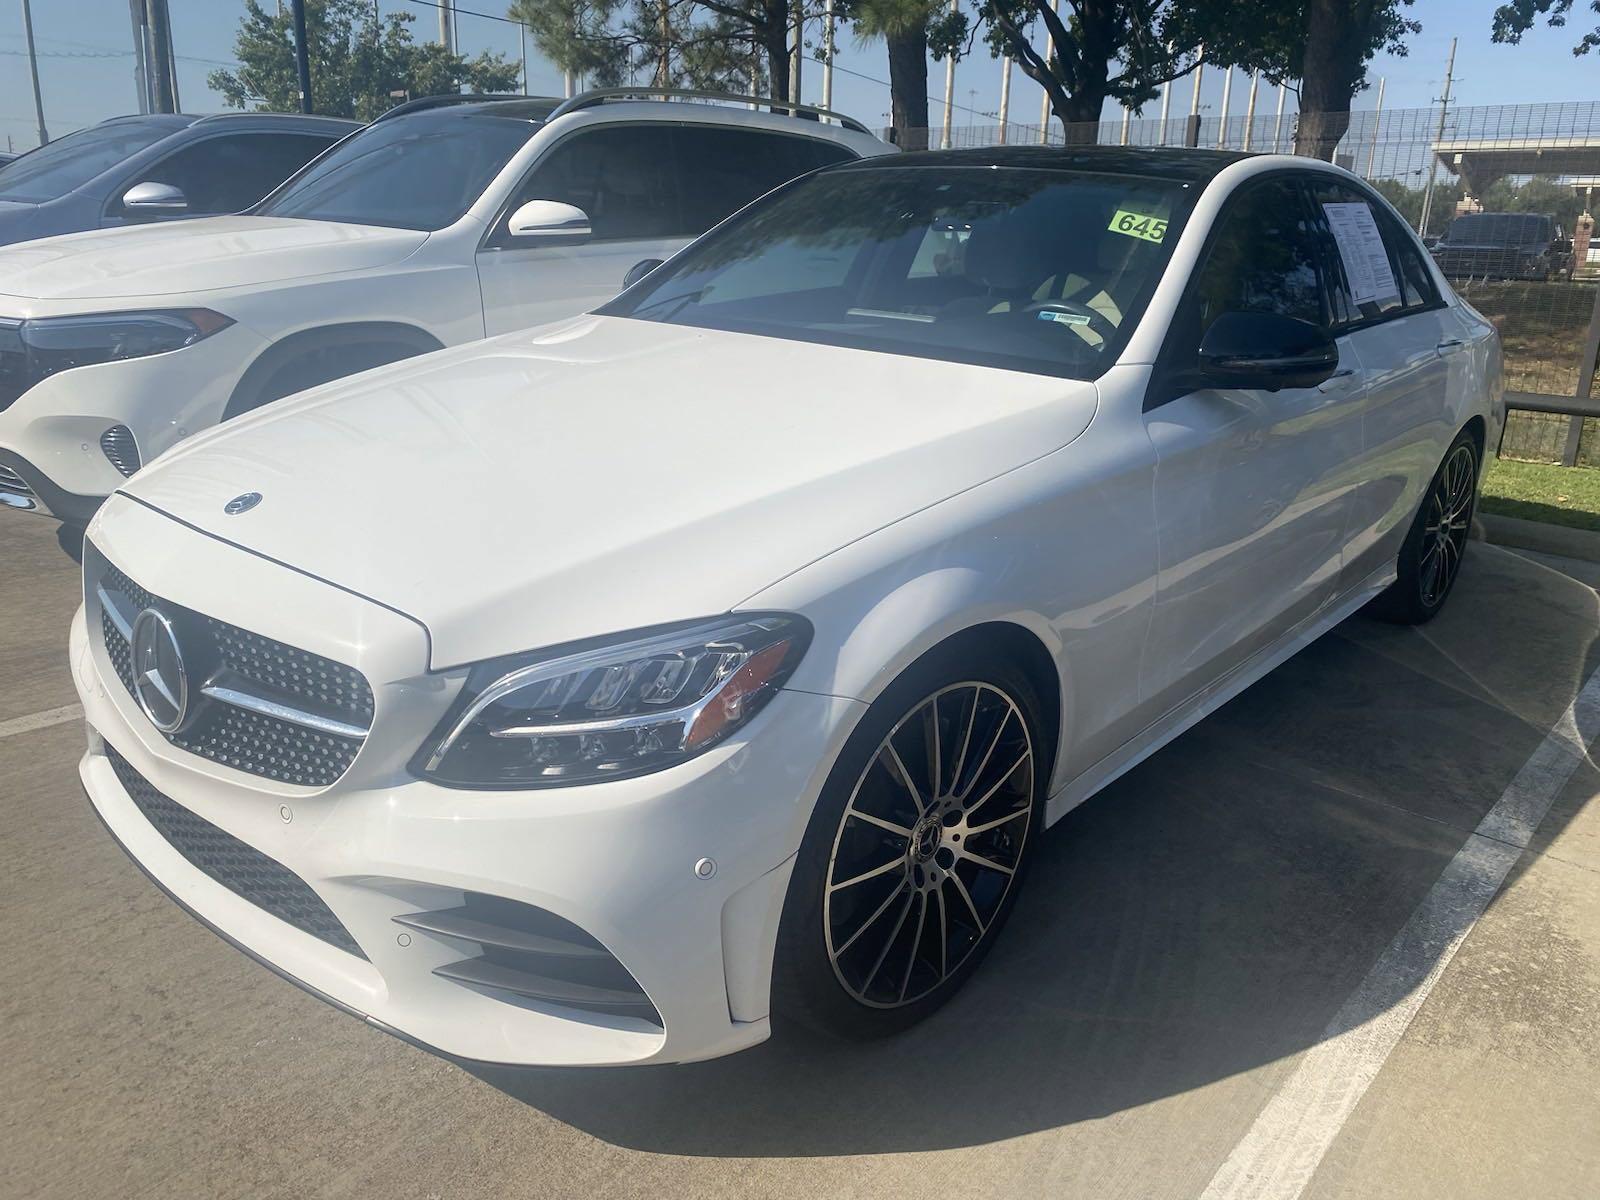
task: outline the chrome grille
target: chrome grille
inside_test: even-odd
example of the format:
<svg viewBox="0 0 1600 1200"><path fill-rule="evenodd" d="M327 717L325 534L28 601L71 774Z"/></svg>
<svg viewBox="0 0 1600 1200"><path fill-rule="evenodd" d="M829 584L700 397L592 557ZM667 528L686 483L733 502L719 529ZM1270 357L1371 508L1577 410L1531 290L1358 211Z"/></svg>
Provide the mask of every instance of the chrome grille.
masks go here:
<svg viewBox="0 0 1600 1200"><path fill-rule="evenodd" d="M127 426L118 424L109 428L101 435L100 444L103 452L110 463L125 477L132 476L142 466L140 454L133 433Z"/></svg>
<svg viewBox="0 0 1600 1200"><path fill-rule="evenodd" d="M108 743L105 752L122 786L150 824L187 861L216 882L275 917L346 952L365 959L365 955L343 924L308 884L282 864L222 830L176 802L150 784Z"/></svg>
<svg viewBox="0 0 1600 1200"><path fill-rule="evenodd" d="M182 629L185 659L192 667L195 715L166 737L179 748L248 773L302 786L326 787L341 777L360 750L373 719L373 694L365 678L353 668L173 604L152 595L92 549L86 551L87 578L92 579L101 604L101 633L111 666L130 695L137 699L130 643L133 622L144 609L156 607Z"/></svg>

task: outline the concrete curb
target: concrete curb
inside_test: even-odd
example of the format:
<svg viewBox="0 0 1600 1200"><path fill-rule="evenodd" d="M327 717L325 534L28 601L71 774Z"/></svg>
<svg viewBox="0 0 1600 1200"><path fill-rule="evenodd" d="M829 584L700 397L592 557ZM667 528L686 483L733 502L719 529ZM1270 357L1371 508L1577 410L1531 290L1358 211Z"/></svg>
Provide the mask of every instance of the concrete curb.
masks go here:
<svg viewBox="0 0 1600 1200"><path fill-rule="evenodd" d="M1501 515L1480 513L1474 520L1472 536L1490 543L1600 563L1600 532L1584 530Z"/></svg>

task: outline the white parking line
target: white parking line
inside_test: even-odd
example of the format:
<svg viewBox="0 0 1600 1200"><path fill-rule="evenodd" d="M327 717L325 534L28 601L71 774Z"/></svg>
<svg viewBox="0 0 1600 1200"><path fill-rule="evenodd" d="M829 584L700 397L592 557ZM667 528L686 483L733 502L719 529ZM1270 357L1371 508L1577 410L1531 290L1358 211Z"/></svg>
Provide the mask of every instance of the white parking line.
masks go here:
<svg viewBox="0 0 1600 1200"><path fill-rule="evenodd" d="M1326 1153L1453 956L1493 898L1558 795L1583 760L1600 727L1600 673L1595 673L1517 774L1368 973L1213 1176L1201 1200L1293 1200L1301 1195Z"/></svg>
<svg viewBox="0 0 1600 1200"><path fill-rule="evenodd" d="M0 739L30 732L60 724L81 719L84 714L81 705L73 704L53 709L26 715L0 722Z"/></svg>

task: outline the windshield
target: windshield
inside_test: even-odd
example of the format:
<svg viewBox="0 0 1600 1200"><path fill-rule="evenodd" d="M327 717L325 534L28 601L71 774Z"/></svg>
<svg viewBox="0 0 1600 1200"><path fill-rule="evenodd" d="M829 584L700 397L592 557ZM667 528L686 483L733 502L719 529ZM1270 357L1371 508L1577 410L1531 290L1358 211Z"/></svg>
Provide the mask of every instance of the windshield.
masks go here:
<svg viewBox="0 0 1600 1200"><path fill-rule="evenodd" d="M1113 362L1153 291L1196 189L1168 180L1034 169L941 166L833 170L810 176L760 201L683 252L601 313L1086 379L1095 378Z"/></svg>
<svg viewBox="0 0 1600 1200"><path fill-rule="evenodd" d="M511 157L526 143L536 127L528 121L446 111L380 121L339 144L273 193L255 210L256 214L435 231L459 219Z"/></svg>
<svg viewBox="0 0 1600 1200"><path fill-rule="evenodd" d="M1471 214L1456 218L1449 227L1446 241L1454 243L1499 246L1515 246L1549 242L1552 237L1552 221L1548 216L1533 214Z"/></svg>
<svg viewBox="0 0 1600 1200"><path fill-rule="evenodd" d="M183 127L172 122L120 121L86 128L64 136L24 155L0 169L0 200L40 203L54 199L80 187L125 159Z"/></svg>

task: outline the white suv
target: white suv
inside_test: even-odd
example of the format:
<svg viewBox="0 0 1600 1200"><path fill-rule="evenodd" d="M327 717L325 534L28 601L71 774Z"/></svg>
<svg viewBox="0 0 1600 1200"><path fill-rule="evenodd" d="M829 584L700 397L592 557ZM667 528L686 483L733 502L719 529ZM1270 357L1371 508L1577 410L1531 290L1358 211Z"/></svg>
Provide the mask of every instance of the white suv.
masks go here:
<svg viewBox="0 0 1600 1200"><path fill-rule="evenodd" d="M822 110L756 111L756 104L683 103L734 98L675 92L672 100L640 100L645 93L610 90L568 100L522 99L431 105L383 118L317 158L248 213L157 227L93 231L0 250L0 504L81 525L126 476L190 434L290 393L411 355L583 312L616 293L635 264L664 258L758 195L813 168L892 150L855 121Z"/></svg>

